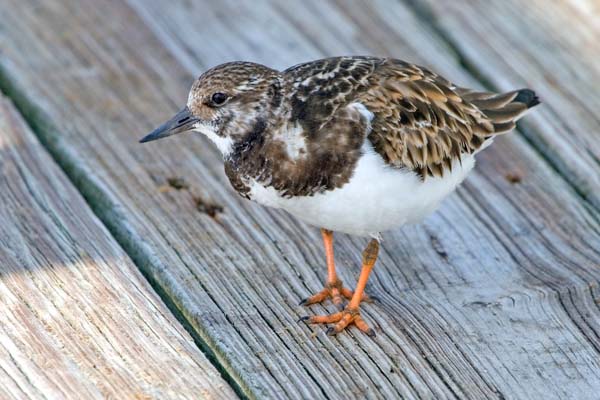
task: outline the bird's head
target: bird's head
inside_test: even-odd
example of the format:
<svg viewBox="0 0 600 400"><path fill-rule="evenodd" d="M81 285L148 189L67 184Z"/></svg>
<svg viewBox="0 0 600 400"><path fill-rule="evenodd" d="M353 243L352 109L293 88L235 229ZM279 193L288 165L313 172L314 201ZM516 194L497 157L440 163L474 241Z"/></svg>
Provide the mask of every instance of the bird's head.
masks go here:
<svg viewBox="0 0 600 400"><path fill-rule="evenodd" d="M243 141L245 137L259 126L264 130L266 122L281 105L282 98L280 73L262 65L248 62L231 62L212 68L199 77L194 83L189 93L187 104L177 114L140 140L142 143L189 131L196 131L205 135L214 142L224 156L228 155L237 143Z"/></svg>

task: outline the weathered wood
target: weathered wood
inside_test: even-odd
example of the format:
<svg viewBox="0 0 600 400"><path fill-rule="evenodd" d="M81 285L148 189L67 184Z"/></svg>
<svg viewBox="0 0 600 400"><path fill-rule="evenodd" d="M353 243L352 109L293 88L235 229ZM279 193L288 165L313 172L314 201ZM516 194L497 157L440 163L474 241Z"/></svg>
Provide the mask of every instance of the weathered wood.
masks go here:
<svg viewBox="0 0 600 400"><path fill-rule="evenodd" d="M600 98L598 87L600 80L600 11L588 1L509 0L492 2L483 0L464 1L404 0L414 5L428 22L433 22L460 53L463 61L494 87L504 90L518 86L534 87L545 104L522 123L525 135L561 173L574 183L581 194L599 209L600 205Z"/></svg>
<svg viewBox="0 0 600 400"><path fill-rule="evenodd" d="M0 304L0 399L92 399L235 398L234 393L195 345L190 337L172 316L129 258L112 238L59 168L53 162L9 102L0 96Z"/></svg>
<svg viewBox="0 0 600 400"><path fill-rule="evenodd" d="M203 138L189 136L141 147L135 140L183 103L192 75L211 65L236 58L262 61L280 67L319 56L346 53L388 54L428 64L461 84L474 84L441 39L401 3L323 2L168 2L130 0L133 10L118 2L68 1L43 3L34 10L28 1L7 0L1 7L0 44L5 51L0 62L11 82L4 81L23 108L35 106L38 131L136 262L176 303L221 364L249 395L258 397L323 398L371 397L472 398L594 398L600 385L597 375L600 321L597 299L600 229L598 212L581 204L573 189L517 135L500 138L480 159L478 169L458 193L422 225L387 234L380 259L367 290L383 301L364 307L365 316L379 334L375 340L351 333L332 338L325 336L322 327L309 328L295 321L308 312L325 312L321 306L308 311L295 305L300 299L322 287L325 271L318 232L279 212L264 209L240 199L228 186L219 157ZM336 250L342 280L353 285L364 240L338 236ZM223 212L214 217L197 211L195 201L223 205ZM190 188L168 190L168 177L183 176Z"/></svg>

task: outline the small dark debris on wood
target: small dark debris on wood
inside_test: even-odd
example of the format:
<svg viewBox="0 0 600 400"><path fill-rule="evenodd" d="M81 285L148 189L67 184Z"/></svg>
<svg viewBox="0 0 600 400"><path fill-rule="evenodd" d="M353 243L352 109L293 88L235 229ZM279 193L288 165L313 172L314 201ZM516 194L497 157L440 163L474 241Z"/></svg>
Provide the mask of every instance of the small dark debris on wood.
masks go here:
<svg viewBox="0 0 600 400"><path fill-rule="evenodd" d="M505 177L509 183L510 182L512 184L516 184L521 182L522 180L522 175L518 172L510 172L506 174Z"/></svg>
<svg viewBox="0 0 600 400"><path fill-rule="evenodd" d="M164 193L168 192L174 189L178 191L181 190L185 190L189 189L189 185L184 178L178 177L171 177L166 179L166 183L158 187L159 192Z"/></svg>
<svg viewBox="0 0 600 400"><path fill-rule="evenodd" d="M501 304L497 302L474 301L473 301L467 303L463 303L463 307L485 308L495 307L493 308L501 307Z"/></svg>
<svg viewBox="0 0 600 400"><path fill-rule="evenodd" d="M207 214L212 218L215 218L218 214L223 212L223 208L221 205L205 200L201 196L193 195L194 191L188 182L187 183L183 177L171 177L166 179L166 184L159 187L159 191L164 193L174 189L178 191L189 191L192 195L192 199L195 207L199 212Z"/></svg>
<svg viewBox="0 0 600 400"><path fill-rule="evenodd" d="M185 178L177 177L171 177L166 179L169 186L177 190L189 189L189 184L183 179Z"/></svg>
<svg viewBox="0 0 600 400"><path fill-rule="evenodd" d="M217 204L209 202L201 198L202 197L195 196L193 199L197 210L208 215L212 218L215 218L218 214L223 212L223 207Z"/></svg>
<svg viewBox="0 0 600 400"><path fill-rule="evenodd" d="M448 261L448 255L439 239L435 235L431 234L430 235L430 241L433 248L440 257L446 261Z"/></svg>

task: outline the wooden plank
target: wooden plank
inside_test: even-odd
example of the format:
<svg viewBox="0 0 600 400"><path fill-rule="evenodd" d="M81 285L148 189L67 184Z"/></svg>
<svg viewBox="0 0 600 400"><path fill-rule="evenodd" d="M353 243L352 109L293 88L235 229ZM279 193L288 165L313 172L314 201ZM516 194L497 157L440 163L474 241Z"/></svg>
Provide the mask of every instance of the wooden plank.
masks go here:
<svg viewBox="0 0 600 400"><path fill-rule="evenodd" d="M282 66L327 54L354 53L391 54L432 65L459 83L473 83L443 42L400 3L305 2L301 4L212 2L129 2L136 12L117 1L46 2L33 10L29 2L10 0L2 8L3 17L0 42L5 54L0 62L11 82L3 81L24 108L35 106L38 130L117 237L144 270L171 297L226 370L250 396L302 398L392 397L423 398L566 397L593 398L598 389L599 310L596 306L600 239L599 213L581 204L574 191L516 134L501 139L480 158L479 167L463 188L424 224L387 234L381 258L367 290L382 299L381 303L366 306L363 311L378 333L376 340L352 333L333 338L325 336L321 327L311 328L295 322L308 311L295 305L304 296L321 288L325 272L319 233L278 211L266 210L241 199L229 188L218 156L203 138L188 136L153 145L139 146L135 140L184 102L192 73L221 61L243 58ZM337 257L343 281L354 283L363 240L342 236L337 239ZM199 212L194 203L198 199L224 207L216 217ZM164 191L169 177L184 177L190 188ZM505 178L506 174L522 174L520 183ZM324 312L325 308L316 307L308 312Z"/></svg>
<svg viewBox="0 0 600 400"><path fill-rule="evenodd" d="M190 337L172 316L129 258L109 234L62 172L47 154L8 100L0 96L0 300L3 309L0 315L0 399L97 399L116 398L120 399L213 398L235 398L233 391L195 345Z"/></svg>
<svg viewBox="0 0 600 400"><path fill-rule="evenodd" d="M562 174L575 184L580 194L600 209L600 143L598 139L600 96L597 83L600 79L600 23L600 11L591 2L571 0L566 1L514 0L491 2L483 0L464 1L406 0L419 10L425 20L436 24L437 28L452 44L467 64L492 86L502 90L518 86L534 87L545 105L523 122L524 134Z"/></svg>

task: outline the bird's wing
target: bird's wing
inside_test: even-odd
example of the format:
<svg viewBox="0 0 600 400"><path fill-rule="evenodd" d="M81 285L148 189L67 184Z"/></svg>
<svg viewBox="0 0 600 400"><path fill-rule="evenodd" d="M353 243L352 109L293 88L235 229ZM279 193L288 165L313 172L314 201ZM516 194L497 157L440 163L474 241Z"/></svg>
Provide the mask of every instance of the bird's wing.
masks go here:
<svg viewBox="0 0 600 400"><path fill-rule="evenodd" d="M443 176L446 171L450 171L454 160L460 160L461 155L474 153L488 139L497 134L509 131L514 128L516 120L529 108L539 103L534 93L527 89L500 94L473 91L457 87L445 79L421 67L396 60L386 60L370 78L369 90L360 95L359 101L375 115L371 123L372 128L369 138L373 146L389 165L411 169L424 179L428 176Z"/></svg>
<svg viewBox="0 0 600 400"><path fill-rule="evenodd" d="M357 95L366 91L370 84L370 79L380 65L384 63L385 59L370 57L334 57L308 62L291 67L283 72L287 84L290 100L289 121L301 124L309 136L316 134L333 118L341 107L345 107L355 99Z"/></svg>

